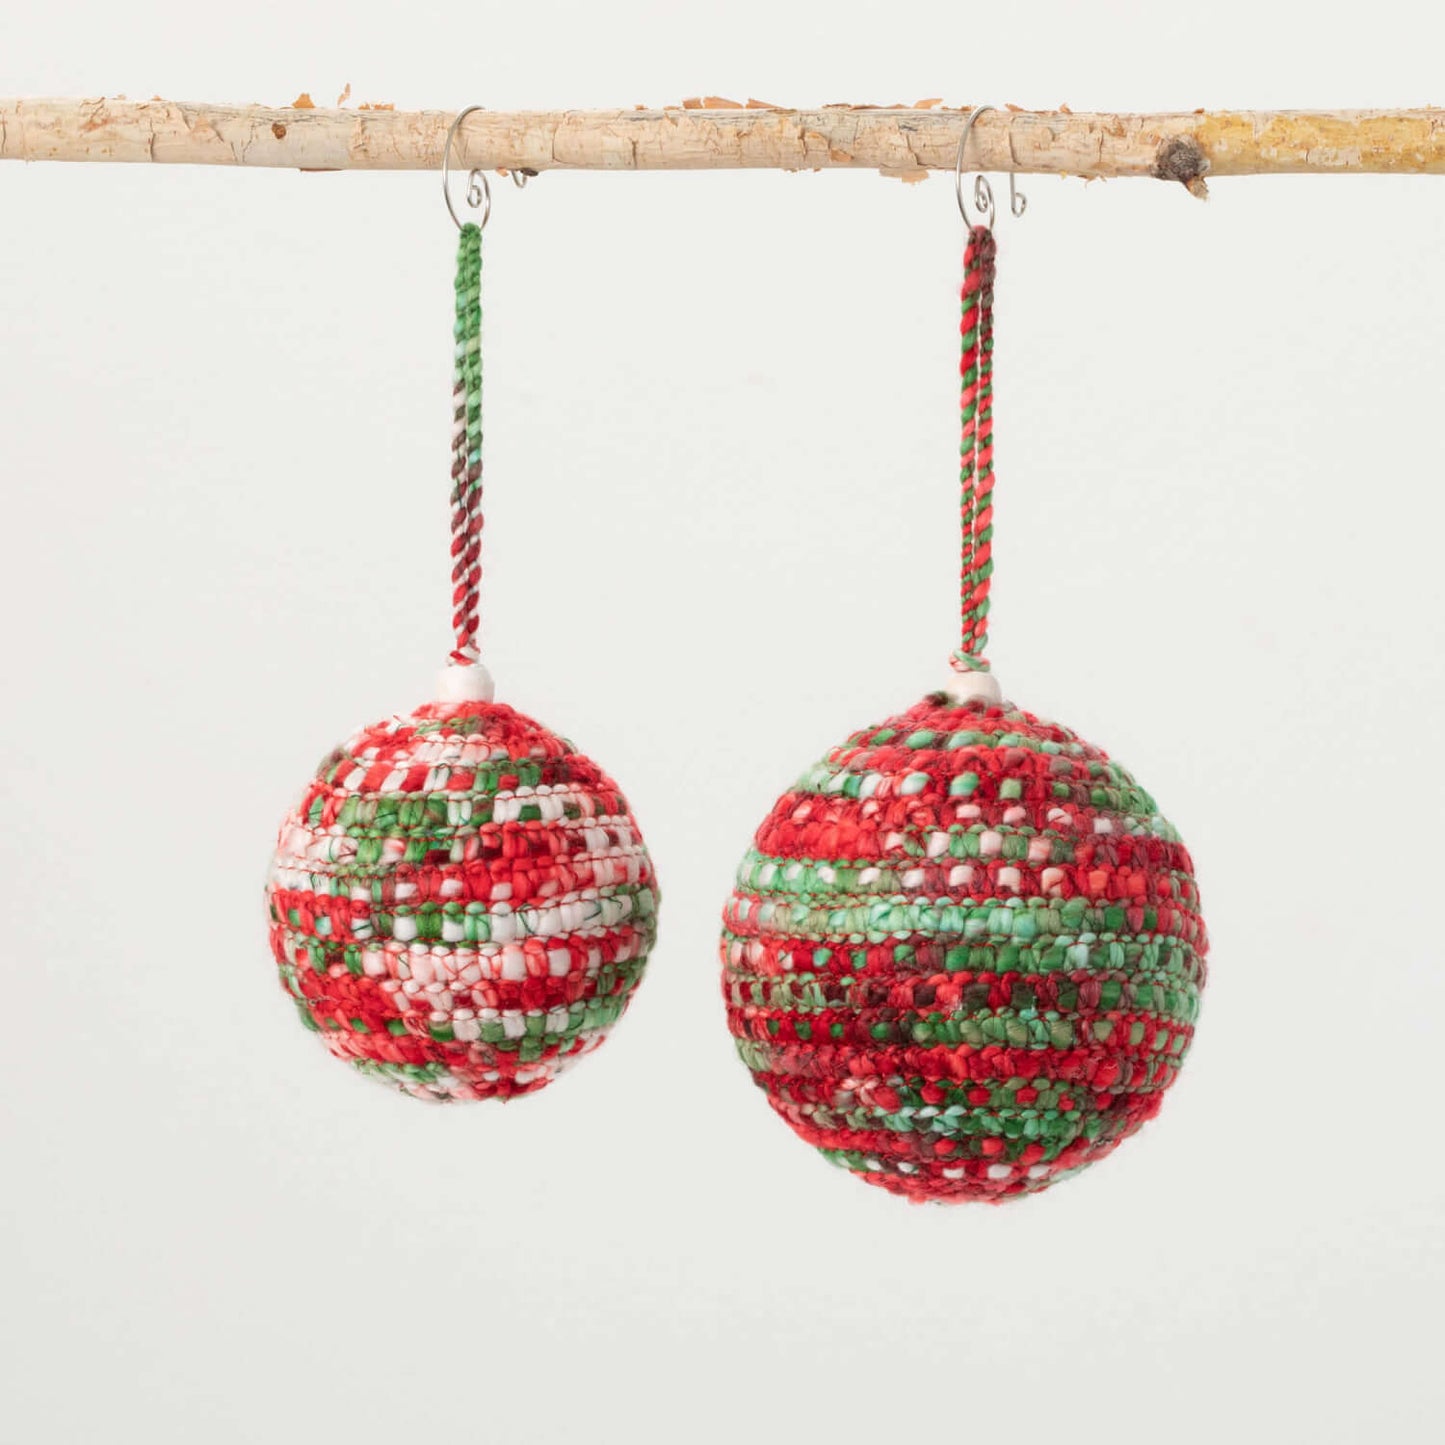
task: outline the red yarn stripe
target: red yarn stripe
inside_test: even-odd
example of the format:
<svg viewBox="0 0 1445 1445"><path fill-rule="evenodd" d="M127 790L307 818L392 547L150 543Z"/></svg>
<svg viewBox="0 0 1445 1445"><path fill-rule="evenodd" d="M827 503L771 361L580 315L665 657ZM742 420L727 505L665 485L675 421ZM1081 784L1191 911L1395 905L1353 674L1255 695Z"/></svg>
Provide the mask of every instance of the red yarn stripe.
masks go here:
<svg viewBox="0 0 1445 1445"><path fill-rule="evenodd" d="M819 1043L777 1045L769 1034L762 1041L772 1042L769 1061L773 1067L755 1074L756 1080L900 1076L960 1082L1015 1078L1041 1078L1081 1084L1099 1090L1110 1089L1124 1077L1130 1088L1139 1088L1139 1080L1156 1081L1173 1076L1179 1066L1177 1056L1151 1049L1148 1034L1140 1044L1115 1043L1078 1046L1062 1050L994 1045L973 1049L966 1045L943 1044L928 1046L882 1047L868 1043ZM729 1024L735 1037L758 1038L761 1030L752 1026L753 1009L728 1007ZM1175 1024L1168 1032L1192 1040L1193 1025ZM1162 1027L1153 1019L1150 1029Z"/></svg>

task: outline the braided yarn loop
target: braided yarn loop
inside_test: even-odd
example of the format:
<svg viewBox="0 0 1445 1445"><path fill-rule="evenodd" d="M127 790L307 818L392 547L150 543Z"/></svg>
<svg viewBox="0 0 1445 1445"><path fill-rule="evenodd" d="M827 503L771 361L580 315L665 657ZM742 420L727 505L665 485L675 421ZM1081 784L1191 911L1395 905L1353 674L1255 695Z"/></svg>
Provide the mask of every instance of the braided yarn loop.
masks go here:
<svg viewBox="0 0 1445 1445"><path fill-rule="evenodd" d="M993 441L992 436L993 348L993 299L996 245L992 232L984 226L972 227L965 250L961 329L961 566L960 570L961 644L952 661L959 671L989 671L986 655L992 554Z"/></svg>
<svg viewBox="0 0 1445 1445"><path fill-rule="evenodd" d="M462 227L458 243L456 285L455 357L453 395L451 534L453 626L456 644L450 659L461 666L476 662L478 655L479 599L481 575L482 503L481 419L482 371L480 342L481 322L481 229L470 222Z"/></svg>
<svg viewBox="0 0 1445 1445"><path fill-rule="evenodd" d="M1149 794L1105 752L1058 725L960 684L851 735L802 774L758 827L724 909L721 947L723 993L736 1049L776 1113L826 1157L871 1184L919 1202L1005 1201L1041 1191L1108 1154L1157 1112L1189 1049L1205 977L1208 942L1190 855ZM985 673L992 531L993 236L980 226L968 238L962 299L962 642L951 660L956 673Z"/></svg>

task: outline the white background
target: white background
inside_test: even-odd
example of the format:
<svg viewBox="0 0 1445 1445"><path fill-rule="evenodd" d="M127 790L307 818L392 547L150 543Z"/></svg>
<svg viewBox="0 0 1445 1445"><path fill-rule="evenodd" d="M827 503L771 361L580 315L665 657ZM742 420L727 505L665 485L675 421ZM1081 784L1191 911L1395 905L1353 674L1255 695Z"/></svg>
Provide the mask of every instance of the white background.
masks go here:
<svg viewBox="0 0 1445 1445"><path fill-rule="evenodd" d="M522 195L501 184L486 247L486 652L505 698L567 734L620 779L655 853L663 888L661 943L634 1007L604 1051L550 1091L514 1105L432 1110L353 1077L298 1027L267 952L260 886L276 822L321 755L354 724L424 701L448 646L446 531L453 243L433 176L0 166L0 613L3 954L0 1439L9 1442L540 1441L1425 1441L1440 1419L1441 1159L1441 380L1443 179L1221 179L1207 205L1155 182L1027 180L1029 215L999 230L995 665L1012 697L1107 746L1156 794L1194 850L1215 947L1198 1045L1159 1122L1085 1176L1011 1208L915 1208L827 1167L774 1118L731 1051L716 980L716 917L752 828L812 756L936 684L955 636L958 219L946 179L910 187L869 174L544 175ZM663 104L704 92L785 103L950 101L1105 110L1445 103L1439 10L1423 5L880 4L379 4L6 5L0 20L0 94L111 94L287 104L297 92L447 109Z"/></svg>

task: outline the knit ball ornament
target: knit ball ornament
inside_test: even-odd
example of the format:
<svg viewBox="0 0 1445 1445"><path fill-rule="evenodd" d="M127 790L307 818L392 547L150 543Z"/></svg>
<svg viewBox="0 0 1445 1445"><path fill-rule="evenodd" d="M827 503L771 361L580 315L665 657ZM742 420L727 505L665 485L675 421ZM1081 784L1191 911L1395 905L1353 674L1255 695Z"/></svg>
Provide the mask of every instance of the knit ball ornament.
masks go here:
<svg viewBox="0 0 1445 1445"><path fill-rule="evenodd" d="M628 1004L655 939L657 891L652 862L626 802L614 781L563 738L503 703L462 700L429 704L359 731L329 755L282 824L267 884L271 943L283 985L332 1054L422 1100L507 1099L540 1089L602 1041Z"/></svg>
<svg viewBox="0 0 1445 1445"><path fill-rule="evenodd" d="M940 692L835 747L780 798L755 834L723 916L724 993L737 1050L774 1108L800 1137L867 1182L918 1201L1004 1200L1042 1190L1107 1154L1155 1115L1189 1048L1205 973L1206 937L1190 855L1153 800L1125 769L1069 730L1012 706Z"/></svg>

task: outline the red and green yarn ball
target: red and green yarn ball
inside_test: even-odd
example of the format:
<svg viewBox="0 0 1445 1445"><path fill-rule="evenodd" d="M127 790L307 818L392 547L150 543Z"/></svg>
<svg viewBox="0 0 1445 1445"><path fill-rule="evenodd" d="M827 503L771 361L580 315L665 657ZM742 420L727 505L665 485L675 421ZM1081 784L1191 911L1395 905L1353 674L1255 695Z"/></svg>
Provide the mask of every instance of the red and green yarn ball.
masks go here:
<svg viewBox="0 0 1445 1445"><path fill-rule="evenodd" d="M1155 1115L1189 1048L1206 971L1207 942L1190 855L1153 800L1126 770L1068 729L1016 708L936 694L835 747L780 798L755 834L723 916L723 989L737 1050L773 1107L801 1138L869 1183L919 1201L1004 1200L1042 1190L1107 1154Z"/></svg>
<svg viewBox="0 0 1445 1445"><path fill-rule="evenodd" d="M418 1098L436 1101L505 1099L537 1090L600 1043L629 1003L655 939L657 891L651 859L624 798L611 778L563 738L503 703L437 702L361 730L330 754L282 824L267 884L271 945L284 987L332 1054Z"/></svg>

